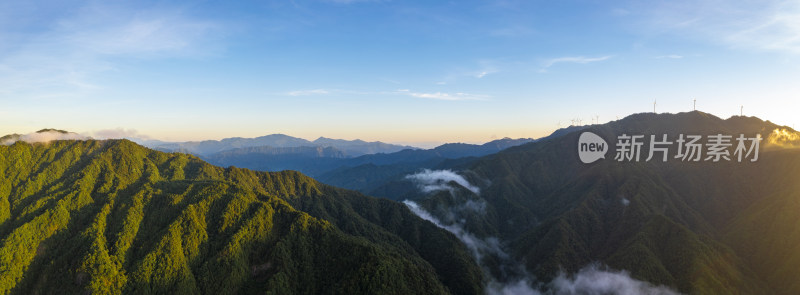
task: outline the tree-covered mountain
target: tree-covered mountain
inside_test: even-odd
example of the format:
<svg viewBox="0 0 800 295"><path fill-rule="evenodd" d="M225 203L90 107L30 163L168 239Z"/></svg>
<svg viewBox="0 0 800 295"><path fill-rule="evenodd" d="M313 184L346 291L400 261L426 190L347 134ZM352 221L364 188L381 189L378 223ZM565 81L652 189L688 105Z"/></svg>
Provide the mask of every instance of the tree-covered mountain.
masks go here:
<svg viewBox="0 0 800 295"><path fill-rule="evenodd" d="M311 141L282 134L273 134L254 138L243 138L239 137L227 138L220 140L213 140L182 142L167 142L142 140L136 139L140 144L159 150L167 152L183 152L193 154L199 156L208 156L220 152L243 148L254 147L288 148L307 147L331 147L341 151L346 157L357 157L365 154L382 153L390 153L406 149L415 149L409 146L396 145L379 142L368 142L360 140L350 140L330 139L321 137L313 141Z"/></svg>
<svg viewBox="0 0 800 295"><path fill-rule="evenodd" d="M288 294L413 294L434 293L475 294L483 291L482 274L465 247L452 235L417 217L402 204L328 186L293 171L269 173L231 167L226 169L213 166L191 155L153 151L126 140L88 141L0 144L0 294L240 294L245 293Z"/></svg>
<svg viewBox="0 0 800 295"><path fill-rule="evenodd" d="M549 137L481 157L447 159L419 157L420 161L378 162L338 170L339 180L414 201L415 207L326 185L293 171L265 172L212 166L194 156L150 150L125 140L0 144L0 294L59 293L261 293L280 294L377 293L386 294L439 293L478 294L485 291L547 289L555 293L577 289L559 289L567 276L580 276L587 265L603 265L628 272L632 278L691 294L800 294L800 204L800 132L752 117L733 117L725 120L700 112L674 114L637 114L606 124L569 128ZM685 161L675 157L677 145L671 145L668 161L646 160L650 146L643 144L641 161L615 161L616 144L622 134L667 136L673 142L682 135L762 135L757 161L736 161ZM589 131L602 137L612 147L604 159L587 165L577 155L579 135ZM300 150L319 156L336 150ZM516 284L522 275L540 284ZM496 286L513 283L517 289L500 289Z"/></svg>
<svg viewBox="0 0 800 295"><path fill-rule="evenodd" d="M479 194L454 182L447 185L458 188L458 194L439 191L427 196L418 196L415 201L442 220L452 220L477 237L497 237L504 242L513 260L522 261L527 271L545 283L561 272L574 273L588 264L601 263L615 269L630 271L632 277L692 294L800 294L800 228L800 143L800 134L790 128L751 117L735 117L725 120L700 112L676 114L638 114L607 124L590 126L584 129L600 136L613 147L605 159L591 164L583 164L578 158L578 139L583 130L516 147L482 158L461 171L461 175L480 188ZM667 136L673 142L680 134L706 136L716 134L762 136L759 158L753 163L749 157L741 163L732 155L732 161L683 161L675 156L677 145L672 146L669 161L646 161L650 146L643 146L641 162L614 161L616 138L622 134ZM462 210L465 199L480 200L480 210ZM734 138L731 153L736 146Z"/></svg>

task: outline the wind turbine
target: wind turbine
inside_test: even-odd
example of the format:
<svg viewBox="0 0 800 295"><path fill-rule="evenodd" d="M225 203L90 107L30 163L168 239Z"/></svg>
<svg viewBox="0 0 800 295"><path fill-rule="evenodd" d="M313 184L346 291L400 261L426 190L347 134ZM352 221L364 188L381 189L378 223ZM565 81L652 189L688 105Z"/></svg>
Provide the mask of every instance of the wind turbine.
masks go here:
<svg viewBox="0 0 800 295"><path fill-rule="evenodd" d="M656 113L656 110L657 100L654 100L653 107L654 107L654 111L652 112Z"/></svg>
<svg viewBox="0 0 800 295"><path fill-rule="evenodd" d="M740 116L743 116L743 105L741 105L740 108Z"/></svg>
<svg viewBox="0 0 800 295"><path fill-rule="evenodd" d="M694 105L693 106L693 110L696 111L696 99L697 98L693 99Z"/></svg>

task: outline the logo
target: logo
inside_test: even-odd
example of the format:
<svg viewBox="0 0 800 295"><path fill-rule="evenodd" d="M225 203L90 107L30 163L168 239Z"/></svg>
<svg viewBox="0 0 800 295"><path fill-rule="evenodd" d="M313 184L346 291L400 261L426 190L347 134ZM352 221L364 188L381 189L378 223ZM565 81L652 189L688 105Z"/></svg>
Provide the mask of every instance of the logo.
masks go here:
<svg viewBox="0 0 800 295"><path fill-rule="evenodd" d="M580 135L578 142L578 152L580 160L584 163L588 164L596 161L600 159L605 159L605 155L609 148L607 143L599 136L591 132L585 132Z"/></svg>
<svg viewBox="0 0 800 295"><path fill-rule="evenodd" d="M676 135L661 134L658 138L655 134L649 136L637 134L629 135L624 133L617 137L615 162L640 162L646 156L645 162L656 161L667 162L670 158L684 162L720 162L724 161L733 162L741 162L745 161L756 162L759 157L760 143L763 139L760 133L751 138L739 133L738 138L732 135L714 134L705 136L681 134ZM586 164L592 163L600 159L604 159L607 152L611 148L603 138L591 132L583 132L580 136L578 142L578 152L580 160Z"/></svg>

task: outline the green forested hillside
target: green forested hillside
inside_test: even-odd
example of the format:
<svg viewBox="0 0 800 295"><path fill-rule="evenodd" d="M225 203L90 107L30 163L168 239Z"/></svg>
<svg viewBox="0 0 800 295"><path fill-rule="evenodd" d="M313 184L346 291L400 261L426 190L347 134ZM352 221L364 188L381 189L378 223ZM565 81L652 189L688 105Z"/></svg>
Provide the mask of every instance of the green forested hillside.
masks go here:
<svg viewBox="0 0 800 295"><path fill-rule="evenodd" d="M346 294L357 293L402 294L440 293L474 294L483 292L481 272L465 248L454 236L415 216L402 204L370 198L357 193L328 187L296 172L265 173L235 168L218 168L189 155L157 152L124 140L91 141L56 141L45 144L16 143L9 146L0 145L0 294L130 293L135 294Z"/></svg>
<svg viewBox="0 0 800 295"><path fill-rule="evenodd" d="M603 137L613 147L619 134L669 134L672 140L679 134L763 134L760 157L757 162L683 162L678 159L667 161L616 162L613 148L603 160L590 164L581 163L576 152L579 132L510 149L482 159L468 169L473 178L483 180L480 195L486 202L485 212L459 215L470 232L483 237L499 237L508 243L515 260L523 261L528 271L545 283L562 271L572 274L590 263L599 262L615 269L630 271L632 277L692 294L800 294L800 215L800 149L780 147L770 143L771 133L778 127L796 135L794 130L755 118L735 117L725 120L699 112L678 114L638 114L608 124L591 126L586 129ZM452 213L452 194L440 193L418 201L431 212ZM645 160L649 147L642 147Z"/></svg>
<svg viewBox="0 0 800 295"><path fill-rule="evenodd" d="M478 268L470 252L455 236L416 216L402 204L328 186L293 171L271 173L212 166L191 155L153 151L124 140L92 141L55 141L48 143L0 145L0 294L126 293L145 294L319 294L366 293L389 294L480 294L491 279L514 281L504 263L520 261L543 287L561 272L573 273L595 262L630 272L631 277L691 294L800 294L800 186L800 146L796 131L754 118L736 117L724 120L699 112L670 115L640 114L607 124L586 127L612 144L618 134L740 134L761 134L765 139L757 162L616 162L611 151L602 161L584 165L577 159L576 146L580 132L570 132L492 155L453 164L464 169L460 175L479 188L470 190L451 180L452 191L410 194L425 209L445 222L454 222L477 238L497 237L510 257L501 261L485 256ZM792 135L778 140L772 134L777 127ZM469 200L482 204L479 209L464 209ZM383 189L417 189L404 186ZM370 173L382 172L375 165Z"/></svg>

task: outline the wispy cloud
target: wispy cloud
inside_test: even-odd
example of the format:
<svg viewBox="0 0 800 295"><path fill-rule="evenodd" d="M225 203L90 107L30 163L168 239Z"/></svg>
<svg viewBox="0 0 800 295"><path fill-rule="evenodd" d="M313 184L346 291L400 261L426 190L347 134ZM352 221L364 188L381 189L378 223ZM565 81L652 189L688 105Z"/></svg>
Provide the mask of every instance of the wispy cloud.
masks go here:
<svg viewBox="0 0 800 295"><path fill-rule="evenodd" d="M499 28L489 31L490 36L501 37L517 38L519 37L531 35L535 33L536 31L530 27L526 26L518 25L514 25L516 26L511 26Z"/></svg>
<svg viewBox="0 0 800 295"><path fill-rule="evenodd" d="M619 16L619 17L626 16L630 15L631 13L629 10L621 8L615 8L611 10L612 15Z"/></svg>
<svg viewBox="0 0 800 295"><path fill-rule="evenodd" d="M480 189L468 181L462 176L450 170L430 170L426 169L418 173L407 175L406 178L416 183L419 189L426 194L436 191L449 191L451 198L446 206L436 207L430 212L414 201L404 200L403 203L417 216L432 223L438 227L453 233L468 248L488 279L486 293L491 295L518 294L532 295L553 294L647 294L674 295L679 294L665 286L655 286L649 283L631 278L627 271L615 271L593 263L572 274L561 273L549 283L538 282L517 259L504 250L503 241L494 237L480 238L466 229L464 216L475 214L484 215L487 204L480 196ZM470 199L460 205L453 205L465 201L456 197L456 191L460 186L474 193L478 200ZM492 256L491 264L500 267L504 276L503 280L499 280L483 258ZM475 204L481 204L476 209ZM544 286L547 290L541 290Z"/></svg>
<svg viewBox="0 0 800 295"><path fill-rule="evenodd" d="M553 290L555 294L640 294L663 295L675 295L681 294L665 286L660 285L656 286L644 281L640 281L631 277L628 271L616 271L604 268L597 264L592 264L583 268L571 276L561 273L549 283L549 287Z"/></svg>
<svg viewBox="0 0 800 295"><path fill-rule="evenodd" d="M478 195L480 191L478 187L471 184L462 176L451 170L435 170L425 169L415 174L407 175L405 178L416 182L421 190L426 193L439 190L446 190L452 192L455 188L450 185L450 182L454 182L460 185Z"/></svg>
<svg viewBox="0 0 800 295"><path fill-rule="evenodd" d="M316 89L297 90L280 93L276 93L270 94L281 96L285 95L298 97L301 96L315 96L338 95L367 96L372 96L401 95L428 99L454 101L463 100L485 100L490 98L490 96L477 94L473 94L461 92L419 92L408 89L399 89L392 91L359 91L344 89L333 89L320 88Z"/></svg>
<svg viewBox="0 0 800 295"><path fill-rule="evenodd" d="M682 59L684 56L673 54L669 54L671 55L665 55L657 56L654 58L659 59Z"/></svg>
<svg viewBox="0 0 800 295"><path fill-rule="evenodd" d="M0 144L5 145L9 145L14 143L17 141L23 141L31 143L36 143L41 142L46 143L55 140L80 140L91 139L88 137L80 134L69 132L64 133L56 131L46 131L42 132L37 132L20 135L16 137L7 138L0 142Z"/></svg>
<svg viewBox="0 0 800 295"><path fill-rule="evenodd" d="M98 74L118 69L117 62L119 58L132 59L143 59L188 57L193 58L211 55L221 48L218 41L222 28L221 24L187 15L179 8L158 8L124 7L103 2L93 2L85 6L72 8L63 13L54 13L51 19L42 20L35 25L11 26L0 27L0 36L15 36L14 46L0 46L0 90L0 95L12 93L25 97L39 97L80 95L104 87L96 82ZM38 11L25 11L20 8L19 14L34 14Z"/></svg>
<svg viewBox="0 0 800 295"><path fill-rule="evenodd" d="M340 4L352 4L359 3L378 2L384 2L381 0L325 0L323 1L328 2Z"/></svg>
<svg viewBox="0 0 800 295"><path fill-rule="evenodd" d="M642 10L643 22L659 31L669 32L728 45L735 48L778 51L794 54L800 54L800 2L779 0L746 1L682 0L680 1L662 1L650 3Z"/></svg>
<svg viewBox="0 0 800 295"><path fill-rule="evenodd" d="M320 95L325 95L329 94L333 91L332 90L320 89L314 89L310 90L300 90L290 91L286 93L287 95L294 96L299 96Z"/></svg>
<svg viewBox="0 0 800 295"><path fill-rule="evenodd" d="M140 134L136 129L129 129L118 128L114 129L105 129L92 132L90 134L91 137L101 139L114 139L131 138L146 139L150 139L148 135Z"/></svg>
<svg viewBox="0 0 800 295"><path fill-rule="evenodd" d="M481 69L472 74L474 77L479 79L483 78L488 75L498 73L500 70L498 64L499 62L495 60L483 60L479 61L480 68Z"/></svg>
<svg viewBox="0 0 800 295"><path fill-rule="evenodd" d="M379 80L393 84L403 84L400 81L393 79L386 78L382 78Z"/></svg>
<svg viewBox="0 0 800 295"><path fill-rule="evenodd" d="M541 70L539 71L543 72L547 69L557 64L562 63L569 63L586 64L596 62L604 61L613 57L611 56L592 57L578 56L574 56L570 57L562 57L550 59L545 61Z"/></svg>
<svg viewBox="0 0 800 295"><path fill-rule="evenodd" d="M482 59L484 60L479 60L472 65L455 68L435 82L438 85L443 85L456 82L460 80L464 80L481 79L500 72L504 65L501 61L488 59Z"/></svg>
<svg viewBox="0 0 800 295"><path fill-rule="evenodd" d="M497 71L491 70L483 70L474 75L474 77L479 79L484 77L490 74L492 74L496 72Z"/></svg>
<svg viewBox="0 0 800 295"><path fill-rule="evenodd" d="M464 100L485 100L489 98L489 96L459 92L454 93L442 92L432 92L428 93L420 92L414 92L407 89L399 89L394 93L420 98L439 100L455 101Z"/></svg>

